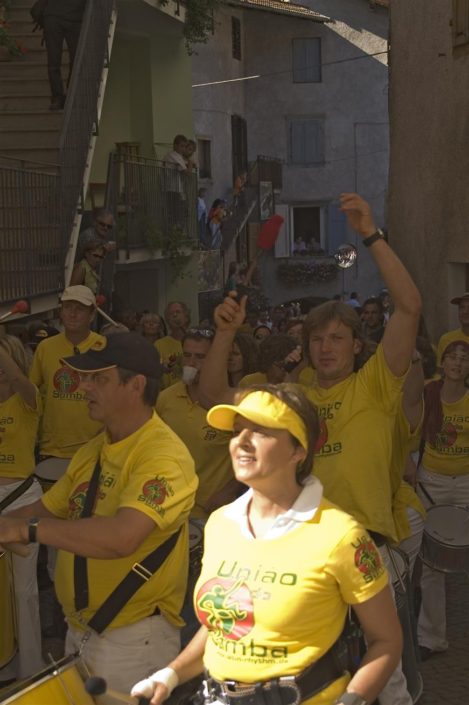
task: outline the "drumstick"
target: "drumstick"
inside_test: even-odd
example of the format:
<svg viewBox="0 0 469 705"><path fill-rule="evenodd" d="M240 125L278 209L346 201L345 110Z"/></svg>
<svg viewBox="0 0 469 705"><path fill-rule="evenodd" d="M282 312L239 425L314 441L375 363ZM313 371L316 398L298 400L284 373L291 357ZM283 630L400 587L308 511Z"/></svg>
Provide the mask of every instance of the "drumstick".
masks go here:
<svg viewBox="0 0 469 705"><path fill-rule="evenodd" d="M100 677L88 677L85 682L85 689L91 696L96 696L105 694L121 702L127 703L131 705L149 705L150 699L143 696L134 697L112 689L108 687L105 679Z"/></svg>
<svg viewBox="0 0 469 705"><path fill-rule="evenodd" d="M0 544L6 549L13 553L22 557L27 557L31 554L29 548L27 545L15 542L10 542Z"/></svg>
<svg viewBox="0 0 469 705"><path fill-rule="evenodd" d="M422 482L418 482L418 484L421 490L426 497L429 502L434 506L435 506L435 502L434 501Z"/></svg>

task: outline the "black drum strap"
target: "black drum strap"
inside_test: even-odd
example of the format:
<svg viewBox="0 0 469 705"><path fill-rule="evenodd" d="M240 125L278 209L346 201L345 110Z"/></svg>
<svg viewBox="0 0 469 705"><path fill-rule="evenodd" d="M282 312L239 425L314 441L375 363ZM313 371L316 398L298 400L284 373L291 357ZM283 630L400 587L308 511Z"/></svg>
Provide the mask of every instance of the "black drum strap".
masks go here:
<svg viewBox="0 0 469 705"><path fill-rule="evenodd" d="M87 562L86 557L75 555L74 560L74 577L75 609L78 611L88 607L89 595L88 583ZM79 518L87 518L91 516L94 506L98 488L101 471L100 459L98 458L88 487L84 505Z"/></svg>
<svg viewBox="0 0 469 705"><path fill-rule="evenodd" d="M10 505L18 498L29 489L32 484L34 480L34 475L31 475L23 481L18 487L4 498L0 503L0 513Z"/></svg>

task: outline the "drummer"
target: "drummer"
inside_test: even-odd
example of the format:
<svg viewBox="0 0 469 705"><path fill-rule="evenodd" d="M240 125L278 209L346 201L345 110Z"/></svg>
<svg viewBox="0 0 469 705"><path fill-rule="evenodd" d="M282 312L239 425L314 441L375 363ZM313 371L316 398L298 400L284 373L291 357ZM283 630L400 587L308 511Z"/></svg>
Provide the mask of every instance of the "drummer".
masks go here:
<svg viewBox="0 0 469 705"><path fill-rule="evenodd" d="M14 336L6 335L0 338L0 513L5 513L38 500L42 494L41 487L32 474L35 465L34 450L39 419L40 401L38 389L28 380L28 357L21 341ZM15 587L16 619L19 650L17 657L0 671L0 681L29 677L43 666L41 654L41 635L36 571L38 546L32 546L27 558L12 554L13 575ZM0 599L5 599L5 595L1 595Z"/></svg>
<svg viewBox="0 0 469 705"><path fill-rule="evenodd" d="M427 509L433 504L469 505L469 394L467 383L469 372L469 344L462 340L456 340L447 345L442 354L442 379L429 382L425 389L425 412L422 437L425 444L421 466L418 471L418 479L421 489L420 496ZM445 575L424 565L421 579L422 601L418 624L418 639L423 660L447 650L446 621Z"/></svg>
<svg viewBox="0 0 469 705"><path fill-rule="evenodd" d="M202 626L185 650L165 668L134 686L131 693L152 697L151 704L159 705L174 688L207 669L215 692L207 700L214 703L217 697L228 705L254 703L269 705L302 701L308 703L360 705L374 701L398 663L402 646L401 632L380 554L364 527L323 497L321 482L311 475L314 450L320 431L317 414L304 395L292 385L250 387L233 405L217 405L208 412L207 421L217 429L233 432L230 451L235 477L251 488L236 501L215 511L207 521L202 571L194 593L194 605ZM343 628L351 604L364 630L368 649L353 679L336 658L334 646ZM297 680L278 681L283 676L295 676ZM256 683L254 690L245 686Z"/></svg>

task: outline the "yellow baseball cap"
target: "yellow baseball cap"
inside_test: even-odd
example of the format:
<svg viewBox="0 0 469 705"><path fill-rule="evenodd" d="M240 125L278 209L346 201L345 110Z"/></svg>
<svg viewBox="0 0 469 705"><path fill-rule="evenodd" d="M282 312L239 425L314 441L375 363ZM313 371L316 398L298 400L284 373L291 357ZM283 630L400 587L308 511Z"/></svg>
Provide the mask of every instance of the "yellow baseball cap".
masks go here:
<svg viewBox="0 0 469 705"><path fill-rule="evenodd" d="M263 427L287 430L293 435L306 450L308 446L306 428L299 415L286 404L275 396L265 391L253 391L242 398L238 405L218 405L209 410L207 414L207 423L220 430L233 431L235 416L239 415Z"/></svg>

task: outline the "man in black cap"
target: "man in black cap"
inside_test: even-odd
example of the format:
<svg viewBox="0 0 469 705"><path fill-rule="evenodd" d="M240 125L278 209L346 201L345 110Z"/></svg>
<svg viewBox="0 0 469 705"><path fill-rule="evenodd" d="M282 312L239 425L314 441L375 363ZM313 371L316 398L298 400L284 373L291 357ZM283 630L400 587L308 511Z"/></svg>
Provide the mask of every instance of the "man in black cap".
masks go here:
<svg viewBox="0 0 469 705"><path fill-rule="evenodd" d="M38 542L59 548L55 579L56 591L69 625L65 652L72 653L83 647L82 658L94 674L104 677L111 688L128 693L135 680L145 676L155 666L155 656L162 666L179 651L180 612L187 580L188 516L193 504L197 483L193 461L183 443L154 412L161 376L159 357L155 347L135 332L109 337L104 348L65 358L63 362L79 374L91 418L103 424L105 430L84 446L75 454L64 476L38 501L0 520L0 542L18 541L24 543Z"/></svg>

